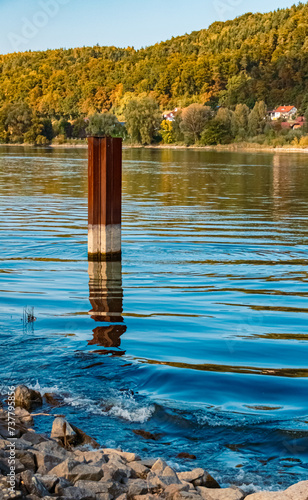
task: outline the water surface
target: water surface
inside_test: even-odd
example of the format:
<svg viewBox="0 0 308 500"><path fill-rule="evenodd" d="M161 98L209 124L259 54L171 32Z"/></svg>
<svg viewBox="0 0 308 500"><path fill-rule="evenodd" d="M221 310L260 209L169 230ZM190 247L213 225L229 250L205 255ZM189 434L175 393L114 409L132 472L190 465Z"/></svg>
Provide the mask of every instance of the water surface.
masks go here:
<svg viewBox="0 0 308 500"><path fill-rule="evenodd" d="M18 148L2 146L0 150L0 362L0 375L3 382L25 383L46 392L55 392L64 398L65 407L47 410L54 414L60 411L104 445L110 447L120 446L145 456L162 456L177 468L205 467L223 484L243 484L278 489L307 478L308 458L308 407L307 394L308 358L308 285L307 262L308 236L308 157L303 154L238 153L182 150L125 150L123 170L123 264L87 265L87 150ZM34 307L35 323L26 324L22 319L24 307ZM197 461L184 462L176 457L181 450L197 455ZM157 440L145 440L132 431L143 429L156 435ZM51 417L42 417L36 421L40 430L49 431Z"/></svg>

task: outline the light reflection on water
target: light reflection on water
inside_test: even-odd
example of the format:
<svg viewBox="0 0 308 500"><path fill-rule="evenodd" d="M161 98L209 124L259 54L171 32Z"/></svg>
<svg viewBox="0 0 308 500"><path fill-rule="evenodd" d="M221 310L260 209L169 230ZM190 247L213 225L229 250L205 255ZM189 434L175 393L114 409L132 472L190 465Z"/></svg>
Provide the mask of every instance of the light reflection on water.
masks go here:
<svg viewBox="0 0 308 500"><path fill-rule="evenodd" d="M125 150L123 180L123 263L87 264L87 163L85 150L49 150L0 147L0 205L1 209L0 238L1 253L0 272L1 379L5 381L12 372L15 381L39 386L43 392L55 390L63 395L66 405L60 410L104 444L135 450L144 455L161 455L183 467L176 455L180 450L197 455L197 464L206 467L225 484L236 481L278 487L305 478L308 464L307 397L308 356L307 301L308 169L306 155L225 153L181 150ZM22 311L25 306L35 307L36 323L22 327ZM163 435L159 441L145 441L131 431L140 428ZM38 421L39 429L48 430L50 423L43 419Z"/></svg>

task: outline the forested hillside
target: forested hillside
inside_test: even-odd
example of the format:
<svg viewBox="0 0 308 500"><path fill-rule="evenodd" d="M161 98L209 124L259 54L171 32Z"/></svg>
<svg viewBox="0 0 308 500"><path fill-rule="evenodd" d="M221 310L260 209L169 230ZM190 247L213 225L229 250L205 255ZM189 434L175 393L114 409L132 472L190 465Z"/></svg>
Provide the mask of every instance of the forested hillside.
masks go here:
<svg viewBox="0 0 308 500"><path fill-rule="evenodd" d="M114 47L90 47L19 53L0 56L0 108L7 103L26 102L33 112L42 117L53 119L63 117L70 119L113 108L120 117L122 108L132 95L149 94L156 99L162 109L170 109L176 106L184 107L194 102L233 106L238 103L247 104L251 109L256 101L264 101L269 108L284 104L293 104L304 111L308 104L308 4L300 4L289 9L284 9L265 14L247 14L231 21L214 23L207 29L172 39L137 51L132 48L122 49Z"/></svg>

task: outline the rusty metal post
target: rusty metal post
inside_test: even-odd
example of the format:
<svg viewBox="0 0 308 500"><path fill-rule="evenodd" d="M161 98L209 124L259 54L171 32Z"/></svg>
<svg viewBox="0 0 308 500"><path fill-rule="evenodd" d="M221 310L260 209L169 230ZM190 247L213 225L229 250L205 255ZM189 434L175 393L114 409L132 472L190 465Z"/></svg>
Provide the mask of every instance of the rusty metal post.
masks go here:
<svg viewBox="0 0 308 500"><path fill-rule="evenodd" d="M88 258L92 261L121 260L121 196L122 174L122 138L100 137L88 137Z"/></svg>

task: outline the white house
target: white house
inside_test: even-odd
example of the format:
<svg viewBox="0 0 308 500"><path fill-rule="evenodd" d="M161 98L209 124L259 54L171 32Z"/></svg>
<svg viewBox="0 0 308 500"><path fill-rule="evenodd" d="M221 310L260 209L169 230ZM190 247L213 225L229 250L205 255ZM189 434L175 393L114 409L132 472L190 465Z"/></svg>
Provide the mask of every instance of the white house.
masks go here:
<svg viewBox="0 0 308 500"><path fill-rule="evenodd" d="M294 106L280 106L272 112L271 113L271 119L273 120L277 120L280 118L287 119L293 118L291 117L297 113L297 108Z"/></svg>

